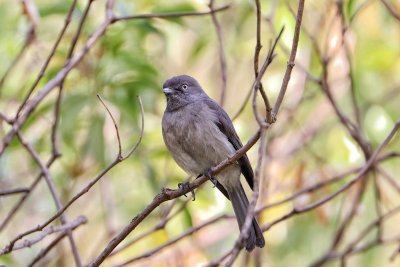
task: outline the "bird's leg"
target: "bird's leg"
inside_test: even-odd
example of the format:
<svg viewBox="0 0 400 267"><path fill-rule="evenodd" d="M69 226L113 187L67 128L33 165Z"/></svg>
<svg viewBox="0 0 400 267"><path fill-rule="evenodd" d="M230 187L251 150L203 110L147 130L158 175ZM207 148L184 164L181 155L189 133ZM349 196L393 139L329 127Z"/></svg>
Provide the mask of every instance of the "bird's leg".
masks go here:
<svg viewBox="0 0 400 267"><path fill-rule="evenodd" d="M188 181L182 183L178 183L178 188L182 190L182 191L186 189L187 188L189 188L190 184L190 182ZM192 201L196 200L195 199L195 195L194 190L189 191L191 192L192 196ZM185 197L188 197L186 196L188 195L184 194Z"/></svg>
<svg viewBox="0 0 400 267"><path fill-rule="evenodd" d="M210 179L210 180L213 184L214 186L212 187L216 187L216 186L218 182L218 180L212 175L212 171L211 168L209 169L203 174L198 175L196 179L204 175L205 176Z"/></svg>

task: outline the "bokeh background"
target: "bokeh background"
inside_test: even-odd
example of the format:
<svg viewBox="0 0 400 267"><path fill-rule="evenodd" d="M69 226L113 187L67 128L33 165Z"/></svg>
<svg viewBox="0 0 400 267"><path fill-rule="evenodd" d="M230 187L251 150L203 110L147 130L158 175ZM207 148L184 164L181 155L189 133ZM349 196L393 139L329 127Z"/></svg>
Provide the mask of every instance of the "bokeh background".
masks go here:
<svg viewBox="0 0 400 267"><path fill-rule="evenodd" d="M62 100L59 133L61 157L50 169L64 204L69 200L113 160L119 149L112 121L95 95L101 95L117 120L125 153L136 143L140 135L141 114L136 95L143 100L145 125L143 139L140 146L130 158L114 167L92 189L69 208L65 214L71 219L83 214L89 222L73 231L83 262L90 262L125 225L149 204L162 187L176 188L187 176L175 163L164 146L161 133L161 119L165 106L162 84L168 77L179 74L193 75L213 99L220 100L221 74L217 34L210 16L167 19L146 19L123 21L113 24L66 79ZM340 109L356 122L351 98L353 88L359 111L359 127L374 149L386 137L400 116L400 59L400 21L395 19L380 1L343 0L343 17L339 16L337 1L307 0L296 64L277 122L268 130L266 163L262 171L261 192L258 207L287 197L300 190L365 163L362 151L340 122L317 81L323 72L324 59L329 58L329 85ZM308 266L327 251L344 215L349 211L356 190L352 188L323 206L281 222L265 232L266 247L250 255L242 252L234 266ZM229 3L231 8L217 14L222 32L224 52L227 60L227 88L224 107L231 118L237 113L254 81L253 60L256 37L256 18L254 1L214 1L216 7ZM185 197L163 204L130 234L126 242L157 226L167 210L178 211L165 226L108 259L103 266L113 266L162 245L185 231L221 214L233 214L230 204L209 182L196 192L196 201L192 202ZM0 89L0 111L13 117L47 57L64 23L71 1L33 0L37 13L36 36L17 63L7 75ZM135 261L131 266L199 266L219 257L231 247L239 233L235 220L229 218L219 220L149 257ZM284 25L286 29L276 50L277 56L262 80L268 96L273 104L279 91L292 41L297 1L272 1L262 1L262 38L261 63L267 54L269 45ZM0 78L4 75L23 46L31 23L19 2L0 0ZM377 218L377 210L387 211L398 205L400 193L392 184L379 179L380 173L371 173L361 202L344 238L344 244L359 235L361 229ZM56 209L45 182L41 181L12 220L0 233L0 244L2 248L16 235L41 223L54 214ZM27 187L36 177L40 170L18 140L14 139L0 159L0 189ZM57 96L55 90L38 107L21 130L44 160L51 156L50 134L52 125L54 103ZM114 11L118 15L209 10L207 1L138 1L116 0ZM35 92L48 82L64 65L70 44L87 1L78 1L69 27ZM347 259L348 266L400 266L400 257L388 261L400 243L381 244ZM259 222L264 225L283 215L295 206L302 206L335 191L353 174L335 184L326 186L317 192L305 194L283 205L265 210L260 215ZM0 265L25 267L53 238L49 236L36 245L0 257ZM104 1L98 0L93 3L77 44L79 49L104 19ZM233 124L244 143L259 129L250 102ZM38 266L74 266L70 246L65 238ZM400 218L399 214L384 222L383 237L398 238ZM4 218L22 195L0 196L0 220ZM386 172L399 185L400 160L395 157L382 164ZM396 136L384 151L400 151L400 140ZM257 160L257 144L247 153L254 167ZM0 138L4 136L11 127L0 119ZM400 14L400 1L388 1ZM339 261L332 261L323 266L339 266ZM372 240L376 234L373 230L364 240ZM263 103L259 99L259 112L263 113ZM380 186L373 186L375 178Z"/></svg>

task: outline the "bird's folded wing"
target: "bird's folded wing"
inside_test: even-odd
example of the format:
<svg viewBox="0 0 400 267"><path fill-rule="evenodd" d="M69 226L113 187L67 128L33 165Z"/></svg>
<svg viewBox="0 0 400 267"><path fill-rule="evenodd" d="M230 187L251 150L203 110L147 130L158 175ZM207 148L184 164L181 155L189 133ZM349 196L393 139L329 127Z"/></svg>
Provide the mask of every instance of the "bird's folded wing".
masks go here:
<svg viewBox="0 0 400 267"><path fill-rule="evenodd" d="M221 132L225 134L230 142L236 150L240 149L243 146L235 130L231 120L226 112L213 100L210 98L205 100L205 102L210 109L214 110L217 116L218 120L216 123ZM250 163L248 158L246 154L244 154L239 161L241 167L241 171L245 177L251 189L253 189L253 180L254 174Z"/></svg>

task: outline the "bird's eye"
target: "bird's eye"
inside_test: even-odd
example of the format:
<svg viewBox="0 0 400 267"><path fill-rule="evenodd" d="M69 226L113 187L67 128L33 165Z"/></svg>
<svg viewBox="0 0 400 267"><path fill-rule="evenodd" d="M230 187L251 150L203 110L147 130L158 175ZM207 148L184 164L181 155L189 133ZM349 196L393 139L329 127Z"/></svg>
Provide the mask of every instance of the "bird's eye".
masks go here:
<svg viewBox="0 0 400 267"><path fill-rule="evenodd" d="M185 84L183 86L182 84L182 89L185 90L189 87Z"/></svg>

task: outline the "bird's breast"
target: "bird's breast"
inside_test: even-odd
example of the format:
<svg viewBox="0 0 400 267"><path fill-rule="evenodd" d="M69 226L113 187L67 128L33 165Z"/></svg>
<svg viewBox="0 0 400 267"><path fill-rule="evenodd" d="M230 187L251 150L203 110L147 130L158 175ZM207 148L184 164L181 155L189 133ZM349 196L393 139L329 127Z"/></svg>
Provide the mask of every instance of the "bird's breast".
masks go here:
<svg viewBox="0 0 400 267"><path fill-rule="evenodd" d="M167 147L175 160L185 171L193 175L197 175L204 172L210 168L216 165L229 156L235 153L235 149L224 134L219 129L217 125L218 118L214 112L205 106L199 105L188 105L184 108L169 112L164 113L162 124L163 137Z"/></svg>

